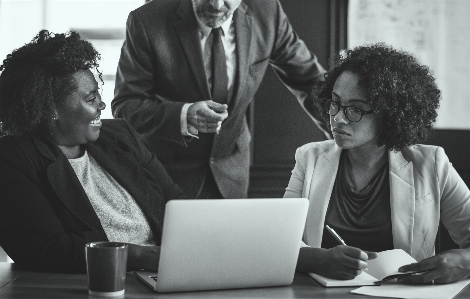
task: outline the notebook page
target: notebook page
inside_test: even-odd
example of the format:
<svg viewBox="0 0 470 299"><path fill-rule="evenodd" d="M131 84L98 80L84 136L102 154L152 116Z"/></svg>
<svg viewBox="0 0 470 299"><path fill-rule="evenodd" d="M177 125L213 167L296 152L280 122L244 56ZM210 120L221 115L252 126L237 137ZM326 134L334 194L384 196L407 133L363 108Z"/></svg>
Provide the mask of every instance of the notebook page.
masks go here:
<svg viewBox="0 0 470 299"><path fill-rule="evenodd" d="M348 280L341 280L329 278L315 273L309 273L309 275L322 285L328 287L340 287L355 286L374 285L378 280L370 275L364 272L352 279Z"/></svg>
<svg viewBox="0 0 470 299"><path fill-rule="evenodd" d="M368 265L368 269L366 272L379 280L380 280L389 275L403 273L398 271L398 267L412 263L416 263L416 260L407 253L401 249L394 249L390 250L379 252L377 258L372 260L367 261Z"/></svg>

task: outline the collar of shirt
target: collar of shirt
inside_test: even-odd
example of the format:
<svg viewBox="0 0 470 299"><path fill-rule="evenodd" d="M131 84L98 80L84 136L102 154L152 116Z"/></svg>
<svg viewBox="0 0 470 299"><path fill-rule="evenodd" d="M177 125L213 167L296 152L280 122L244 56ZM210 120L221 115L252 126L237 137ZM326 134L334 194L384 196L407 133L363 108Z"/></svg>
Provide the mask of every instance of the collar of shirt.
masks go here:
<svg viewBox="0 0 470 299"><path fill-rule="evenodd" d="M228 99L232 98L237 67L236 42L235 30L233 22L233 14L231 14L225 22L221 26L223 32L222 41L226 55L228 82ZM212 39L209 38L212 28L208 27L198 18L196 13L195 2L192 0L193 8L198 24L198 30L201 49L203 56L204 68L205 70L207 83L209 90L211 90L212 80L211 67Z"/></svg>

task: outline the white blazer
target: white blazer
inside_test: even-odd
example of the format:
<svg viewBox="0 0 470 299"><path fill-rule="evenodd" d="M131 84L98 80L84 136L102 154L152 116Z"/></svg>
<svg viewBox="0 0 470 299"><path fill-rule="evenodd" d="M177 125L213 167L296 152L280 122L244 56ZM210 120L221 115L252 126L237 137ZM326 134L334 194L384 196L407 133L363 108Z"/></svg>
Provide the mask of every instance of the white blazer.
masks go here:
<svg viewBox="0 0 470 299"><path fill-rule="evenodd" d="M470 248L470 191L453 167L441 146L415 145L398 152L389 151L389 176L392 231L394 248L401 248L419 261L435 254L435 242L440 218L454 240L462 248ZM310 204L304 234L304 240L309 246L319 248L321 244L325 217L337 172L341 153L341 149L335 143L333 139L329 141L309 143L297 149L295 157L296 163L286 191L284 197L304 197L309 199Z"/></svg>

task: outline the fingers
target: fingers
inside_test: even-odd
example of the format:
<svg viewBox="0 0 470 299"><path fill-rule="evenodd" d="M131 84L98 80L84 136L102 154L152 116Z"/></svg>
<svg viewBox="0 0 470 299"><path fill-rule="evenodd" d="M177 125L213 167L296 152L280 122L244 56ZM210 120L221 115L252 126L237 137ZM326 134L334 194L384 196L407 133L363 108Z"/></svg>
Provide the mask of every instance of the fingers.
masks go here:
<svg viewBox="0 0 470 299"><path fill-rule="evenodd" d="M196 127L199 132L206 133L216 133L218 134L221 128L222 123L221 121L216 123L211 123L199 122Z"/></svg>
<svg viewBox="0 0 470 299"><path fill-rule="evenodd" d="M218 103L211 101L204 101L202 102L197 102L191 105L188 109L188 115L187 113L188 123L191 125L197 130L204 133L218 133L220 130L222 122L228 117L227 105Z"/></svg>
<svg viewBox="0 0 470 299"><path fill-rule="evenodd" d="M197 135L198 134L198 130L193 126L192 125L188 125L188 132L193 135Z"/></svg>
<svg viewBox="0 0 470 299"><path fill-rule="evenodd" d="M202 107L201 109L197 111L197 115L202 119L203 119L207 122L217 122L225 120L226 117L222 114L217 113L216 111L212 110L207 107ZM228 115L226 112L225 110L226 115Z"/></svg>
<svg viewBox="0 0 470 299"><path fill-rule="evenodd" d="M417 264L419 263L413 263L411 264L405 265L400 267L398 270L400 272L419 271L418 268L421 267Z"/></svg>
<svg viewBox="0 0 470 299"><path fill-rule="evenodd" d="M221 121L225 120L228 116L228 112L227 110L228 106L225 104L221 104L216 102L210 101L205 101L204 103L206 104L209 109L209 111L212 111L209 116L215 117L217 121Z"/></svg>
<svg viewBox="0 0 470 299"><path fill-rule="evenodd" d="M358 274L355 275L361 274L360 273L360 271L367 268L367 263L368 257L366 253L358 248L340 245L341 246L337 246L339 250L341 250L344 255L343 265L354 270L359 270Z"/></svg>
<svg viewBox="0 0 470 299"><path fill-rule="evenodd" d="M366 255L367 253L368 259L368 260L372 260L378 257L378 253L376 252L365 251Z"/></svg>
<svg viewBox="0 0 470 299"><path fill-rule="evenodd" d="M408 264L403 266L398 269L399 272L420 271L428 271L428 272L416 274L401 278L398 279L398 282L409 284L424 284L433 282L435 280L440 278L439 271L433 271L436 267L436 257L432 257L423 260L417 263Z"/></svg>
<svg viewBox="0 0 470 299"><path fill-rule="evenodd" d="M439 281L440 276L438 272L439 271L428 271L430 272L421 273L412 275L397 279L397 282L407 284L426 284L433 283ZM444 280L443 282L440 283L444 283Z"/></svg>
<svg viewBox="0 0 470 299"><path fill-rule="evenodd" d="M219 114L223 117L223 121L224 120L228 117L228 111L225 111Z"/></svg>
<svg viewBox="0 0 470 299"><path fill-rule="evenodd" d="M434 282L435 283L451 283L468 277L469 270L467 254L466 250L461 249L459 250L451 250L423 260L417 263L407 265L400 268L399 271L428 271L421 274L416 274L409 277L404 277L401 281L405 283L417 283L417 284Z"/></svg>
<svg viewBox="0 0 470 299"><path fill-rule="evenodd" d="M367 263L368 255L360 249L343 245L340 245L333 248L325 250L327 255L324 257L325 263L325 267L320 274L333 278L342 280L351 279L361 274L363 270L367 268Z"/></svg>
<svg viewBox="0 0 470 299"><path fill-rule="evenodd" d="M363 261L367 261L368 259L368 254L358 248L348 246L344 246L344 254L355 259L359 259ZM340 246L342 246L341 244Z"/></svg>
<svg viewBox="0 0 470 299"><path fill-rule="evenodd" d="M403 266L398 269L399 272L420 271L433 270L436 266L436 259L435 257L431 257L423 260L417 263L408 264Z"/></svg>
<svg viewBox="0 0 470 299"><path fill-rule="evenodd" d="M220 128L220 127L222 123L222 121L217 121L219 122L213 122L215 123L209 122L202 124L201 125L205 128L209 130L212 129Z"/></svg>
<svg viewBox="0 0 470 299"><path fill-rule="evenodd" d="M228 107L226 104L222 104L212 101L206 101L207 106L212 110L218 113L221 113L226 112L226 111Z"/></svg>

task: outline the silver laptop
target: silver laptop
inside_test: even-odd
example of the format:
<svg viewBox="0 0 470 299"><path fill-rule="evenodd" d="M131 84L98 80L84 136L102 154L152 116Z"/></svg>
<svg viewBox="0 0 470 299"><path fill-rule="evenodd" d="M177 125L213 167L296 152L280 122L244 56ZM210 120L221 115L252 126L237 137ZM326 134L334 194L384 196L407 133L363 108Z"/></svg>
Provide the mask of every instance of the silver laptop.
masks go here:
<svg viewBox="0 0 470 299"><path fill-rule="evenodd" d="M288 285L292 283L308 209L308 200L304 198L281 198L279 199L234 199L212 200L171 200L166 205L158 273L145 271L135 271L136 275L157 292L167 292L259 287Z"/></svg>

